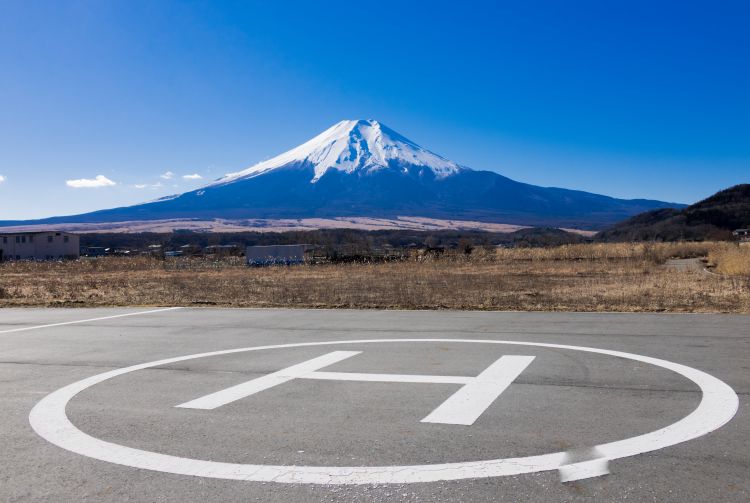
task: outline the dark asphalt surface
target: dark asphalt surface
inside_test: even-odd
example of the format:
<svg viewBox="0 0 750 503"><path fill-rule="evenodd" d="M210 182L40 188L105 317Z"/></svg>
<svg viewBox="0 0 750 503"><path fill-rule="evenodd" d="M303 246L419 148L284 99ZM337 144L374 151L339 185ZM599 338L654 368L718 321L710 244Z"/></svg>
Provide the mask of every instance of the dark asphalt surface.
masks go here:
<svg viewBox="0 0 750 503"><path fill-rule="evenodd" d="M166 502L203 501L468 501L750 501L750 316L710 315L283 310L183 309L125 316L150 309L0 309L0 390L3 401L0 428L0 501L143 501ZM610 475L561 484L557 471L498 477L397 484L325 485L223 480L151 471L104 462L64 450L39 437L29 424L29 412L44 396L68 384L110 370L166 358L220 350L276 344L398 338L489 339L595 347L660 358L699 369L725 381L739 395L740 407L734 419L713 433L674 446L609 462ZM76 427L95 438L139 449L188 458L236 463L308 466L369 466L418 465L536 455L582 448L647 433L674 423L694 410L702 397L697 385L672 371L635 361L564 349L448 342L394 342L301 347L230 354L182 361L125 374L85 389L67 404L67 416ZM454 384L371 382L297 379L212 410L181 409L174 406L331 352L362 351L323 370L335 372L453 376L476 376L503 355L534 355L534 360L471 426L424 423L420 421L459 388Z"/></svg>

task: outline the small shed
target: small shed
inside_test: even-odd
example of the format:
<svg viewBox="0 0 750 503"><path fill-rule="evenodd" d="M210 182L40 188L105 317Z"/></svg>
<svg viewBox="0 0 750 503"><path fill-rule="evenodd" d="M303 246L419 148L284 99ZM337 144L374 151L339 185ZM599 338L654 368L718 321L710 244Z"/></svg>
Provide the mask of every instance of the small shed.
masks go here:
<svg viewBox="0 0 750 503"><path fill-rule="evenodd" d="M306 252L312 249L312 245L302 244L295 244L293 245L248 246L246 250L246 256L247 264L253 266L283 264L288 265L305 263Z"/></svg>
<svg viewBox="0 0 750 503"><path fill-rule="evenodd" d="M80 255L80 241L78 235L66 232L46 231L36 231L38 232L0 233L0 261L9 260L42 260L77 259Z"/></svg>

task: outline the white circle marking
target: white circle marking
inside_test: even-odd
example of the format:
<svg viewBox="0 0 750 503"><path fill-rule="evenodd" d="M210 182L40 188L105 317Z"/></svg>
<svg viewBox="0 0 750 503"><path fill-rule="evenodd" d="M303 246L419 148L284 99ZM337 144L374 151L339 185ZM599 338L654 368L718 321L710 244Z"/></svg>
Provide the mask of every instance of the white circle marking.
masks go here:
<svg viewBox="0 0 750 503"><path fill-rule="evenodd" d="M294 466L229 463L179 457L124 446L95 438L83 432L71 423L66 414L66 405L78 393L103 381L138 370L199 358L244 352L287 348L353 344L392 343L396 342L423 343L433 342L499 344L573 350L606 355L643 362L673 371L694 382L701 389L702 397L698 407L682 419L668 426L643 435L595 446L604 457L611 460L652 451L697 438L719 428L730 420L738 410L739 400L733 389L722 381L706 373L690 367L660 359L612 350L556 344L475 339L440 339L378 339L297 343L222 350L159 360L102 373L68 385L53 392L38 402L29 415L30 424L41 437L62 448L81 455L120 465L175 474L248 481L319 484L371 484L428 482L513 475L558 469L565 464L566 452L560 452L533 456L450 463L400 466Z"/></svg>

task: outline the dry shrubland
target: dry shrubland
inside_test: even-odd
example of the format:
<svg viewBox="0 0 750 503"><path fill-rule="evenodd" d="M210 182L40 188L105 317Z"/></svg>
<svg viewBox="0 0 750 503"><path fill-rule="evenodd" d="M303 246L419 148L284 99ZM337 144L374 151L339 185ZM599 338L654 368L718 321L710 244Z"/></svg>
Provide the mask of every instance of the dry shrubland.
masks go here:
<svg viewBox="0 0 750 503"><path fill-rule="evenodd" d="M747 270L748 249L729 244L699 243L668 244L590 244L528 249L474 249L471 254L449 253L439 256L422 256L396 262L307 265L288 267L247 268L239 260L211 261L186 258L162 260L148 257L128 258L111 257L70 262L0 263L0 306L215 305L245 307L303 307L597 311L750 312L750 274ZM719 274L708 274L701 270L679 270L663 266L667 259L709 256Z"/></svg>
<svg viewBox="0 0 750 503"><path fill-rule="evenodd" d="M663 263L670 258L692 258L706 256L716 243L684 242L686 243L609 243L575 244L541 248L510 248L497 250L496 254L498 259L543 261L552 260L632 260L650 262L657 264Z"/></svg>
<svg viewBox="0 0 750 503"><path fill-rule="evenodd" d="M750 276L750 244L739 246L727 243L722 245L715 246L708 254L708 262L714 265L717 273L728 275L741 275Z"/></svg>

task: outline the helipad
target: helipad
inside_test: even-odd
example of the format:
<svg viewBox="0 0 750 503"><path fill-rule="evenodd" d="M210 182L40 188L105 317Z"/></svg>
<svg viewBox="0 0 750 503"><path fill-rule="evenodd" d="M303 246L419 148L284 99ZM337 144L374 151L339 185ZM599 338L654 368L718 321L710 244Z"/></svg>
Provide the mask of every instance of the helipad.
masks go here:
<svg viewBox="0 0 750 503"><path fill-rule="evenodd" d="M558 500L573 489L614 494L626 489L644 495L670 491L721 492L727 502L746 489L737 483L743 481L742 416L734 417L743 395L746 376L730 371L747 348L743 317L482 313L362 312L182 309L167 311L41 311L38 324L18 322L33 311L9 311L0 328L4 352L17 362L4 364L4 372L31 372L10 394L14 412L9 433L27 431L23 445L34 445L34 455L12 448L3 471L13 471L31 461L44 468L36 478L57 480L58 488L45 490L64 497L68 482L85 476L93 485L116 484L120 492L147 491L175 500L200 488L223 500L255 493L260 499L313 500L337 493L346 501L397 492L408 495L469 494L475 502L505 494L510 499ZM17 424L23 403L32 429ZM29 477L36 469L26 469L6 486L15 491L17 477ZM702 332L722 320L709 336Z"/></svg>

